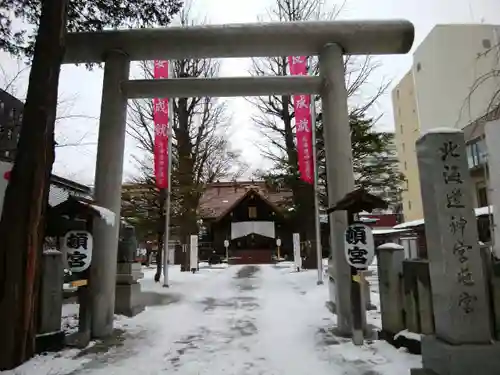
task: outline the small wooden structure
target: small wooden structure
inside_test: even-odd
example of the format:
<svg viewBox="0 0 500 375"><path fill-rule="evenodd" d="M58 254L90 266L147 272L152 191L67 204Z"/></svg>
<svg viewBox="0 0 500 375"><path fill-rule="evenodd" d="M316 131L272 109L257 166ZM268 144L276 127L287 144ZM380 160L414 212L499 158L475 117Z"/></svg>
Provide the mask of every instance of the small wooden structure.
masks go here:
<svg viewBox="0 0 500 375"><path fill-rule="evenodd" d="M375 209L387 209L388 205L386 201L370 193L363 188L357 188L346 195L333 206L327 209L327 214L337 211L344 210L352 213L367 212L371 212Z"/></svg>
<svg viewBox="0 0 500 375"><path fill-rule="evenodd" d="M363 273L367 269L361 270L351 266L351 297L353 321L353 329L352 336L354 345L362 345L364 340L364 336L368 333L366 321L366 300L370 294ZM347 194L333 206L326 210L328 214L337 211L347 211L348 225L354 224L357 218L355 216L361 212L371 212L375 209L385 209L389 206L386 201L368 192L362 188L358 188ZM340 249L335 250L340 252Z"/></svg>
<svg viewBox="0 0 500 375"><path fill-rule="evenodd" d="M93 205L91 200L83 198L78 198L70 196L66 201L49 208L47 212L46 231L46 237L52 238L52 245L59 251L62 247L60 240L68 231L77 230L81 231L92 232L92 226L93 218L100 215L99 210ZM90 312L88 283L90 271L90 267L81 273L66 273L63 279L60 280L58 288L59 293L63 294L62 284L77 288L76 293L79 304L79 328L77 333L66 338L66 344L81 347L85 347L90 340ZM51 270L45 269L41 279L49 279L53 276ZM39 347L41 352L47 346L42 341L47 339L41 334ZM62 261L64 269L68 269L67 258L67 254L62 253ZM52 306L53 309L59 309L59 318L62 305L62 298L60 306ZM42 306L45 297L42 292L41 300ZM53 282L54 287L57 288L57 283ZM42 311L42 315L47 313Z"/></svg>
<svg viewBox="0 0 500 375"><path fill-rule="evenodd" d="M282 207L269 199L258 187L249 186L239 194L238 198L214 216L203 218L203 224L205 232L201 242L210 242L214 251L218 254L225 254L224 240L230 240L229 255L233 263L251 264L264 263L271 263L277 251L276 240L281 239L280 254L292 258L293 245L292 241L293 229L291 223ZM225 200L223 195L218 199Z"/></svg>

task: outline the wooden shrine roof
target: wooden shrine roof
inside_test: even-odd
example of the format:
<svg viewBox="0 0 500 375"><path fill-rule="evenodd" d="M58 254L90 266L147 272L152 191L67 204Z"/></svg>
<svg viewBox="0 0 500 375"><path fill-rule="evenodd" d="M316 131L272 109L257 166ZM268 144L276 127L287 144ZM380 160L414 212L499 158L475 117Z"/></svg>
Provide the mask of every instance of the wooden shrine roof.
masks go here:
<svg viewBox="0 0 500 375"><path fill-rule="evenodd" d="M200 201L199 210L202 218L207 219L211 218L214 219L226 214L239 203L250 190L257 192L261 197L272 205L279 208L289 203L292 198L292 192L288 190L282 190L278 191L269 187L264 181L240 181L238 182L218 182L209 185L205 191Z"/></svg>

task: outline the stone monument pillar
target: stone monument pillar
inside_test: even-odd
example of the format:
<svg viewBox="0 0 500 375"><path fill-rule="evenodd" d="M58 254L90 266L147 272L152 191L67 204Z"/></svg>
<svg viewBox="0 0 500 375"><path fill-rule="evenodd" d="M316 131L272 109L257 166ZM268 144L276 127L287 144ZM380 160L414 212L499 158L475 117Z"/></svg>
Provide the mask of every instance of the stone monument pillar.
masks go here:
<svg viewBox="0 0 500 375"><path fill-rule="evenodd" d="M493 341L493 328L487 280L479 248L476 219L473 209L472 191L474 191L469 172L463 133L458 129L437 129L422 136L417 142L417 157L419 166L424 214L434 318L435 322L435 336L424 336L422 340L422 355L423 369L412 370L412 374L463 375L477 374L486 375L500 374L500 346Z"/></svg>
<svg viewBox="0 0 500 375"><path fill-rule="evenodd" d="M404 256L404 250L403 246L393 243L387 243L377 247L377 261L381 310L382 330L379 334L379 337L391 342L394 336L405 328L403 317L403 306L401 284L401 280Z"/></svg>
<svg viewBox="0 0 500 375"><path fill-rule="evenodd" d="M137 282L144 276L141 270L141 264L135 261L134 256L137 246L134 227L124 224L120 227L120 239L118 249L118 258L116 282L115 313L127 316L132 316L136 315L144 310L144 305L142 301L140 284Z"/></svg>
<svg viewBox="0 0 500 375"><path fill-rule="evenodd" d="M42 264L42 269L40 291L40 306L39 325L36 340L36 353L61 350L64 345L64 333L61 329L62 310L63 302L63 289L64 275L62 254L60 251L51 249L43 251Z"/></svg>

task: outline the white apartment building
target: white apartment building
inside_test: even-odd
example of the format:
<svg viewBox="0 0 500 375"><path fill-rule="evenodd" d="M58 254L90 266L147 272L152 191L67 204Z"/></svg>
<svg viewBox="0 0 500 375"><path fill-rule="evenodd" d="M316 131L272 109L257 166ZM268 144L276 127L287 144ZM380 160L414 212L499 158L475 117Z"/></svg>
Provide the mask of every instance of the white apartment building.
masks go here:
<svg viewBox="0 0 500 375"><path fill-rule="evenodd" d="M494 110L500 101L500 97L493 103L494 94L500 89L500 26L479 24L452 24L448 25L437 25L417 48L414 53L412 67L393 90L392 97L396 130L396 140L400 168L407 178L407 188L403 195L403 210L406 220L416 220L423 217L415 149L415 142L422 133L429 129L439 127L450 127L463 129L468 143L469 163L476 188L473 192L477 207L485 204L486 188L482 171L485 160L483 132L485 117L489 112L494 119L499 112Z"/></svg>

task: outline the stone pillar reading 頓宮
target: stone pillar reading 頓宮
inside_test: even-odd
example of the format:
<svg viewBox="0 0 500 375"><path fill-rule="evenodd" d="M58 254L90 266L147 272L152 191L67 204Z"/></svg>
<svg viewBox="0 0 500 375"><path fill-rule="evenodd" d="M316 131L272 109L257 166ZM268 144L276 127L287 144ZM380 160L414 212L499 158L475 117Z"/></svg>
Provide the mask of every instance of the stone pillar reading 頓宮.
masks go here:
<svg viewBox="0 0 500 375"><path fill-rule="evenodd" d="M422 340L422 355L423 369L412 370L414 374L462 375L476 373L484 375L492 375L500 373L499 345L492 343L492 323L487 282L479 249L477 227L472 198L473 189L468 166L463 132L448 128L434 130L422 136L417 142L417 156L420 176L429 264L429 268L435 326L435 336L424 336Z"/></svg>

